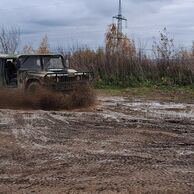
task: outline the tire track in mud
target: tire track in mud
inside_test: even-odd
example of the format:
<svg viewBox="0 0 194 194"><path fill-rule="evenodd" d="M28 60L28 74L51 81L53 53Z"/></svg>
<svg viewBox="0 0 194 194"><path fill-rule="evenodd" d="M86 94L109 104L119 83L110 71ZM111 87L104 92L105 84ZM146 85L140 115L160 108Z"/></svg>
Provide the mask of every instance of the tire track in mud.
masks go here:
<svg viewBox="0 0 194 194"><path fill-rule="evenodd" d="M95 152L91 152L89 156L83 155L82 155L80 160L80 162L78 158L75 158L78 160L77 163L83 165L89 164L94 165L94 163L98 163L96 165L100 164L100 169L104 169L103 170L105 173L106 171L107 164L111 169L114 169L113 172L112 176L114 176L114 170L117 171L122 169L122 166L124 166L126 171L126 166L130 166L130 170L128 170L132 173L135 172L139 172L140 176L136 175L136 179L139 181L143 181L145 182L148 178L148 182L153 184L154 181L156 184L162 181L164 186L167 184L170 179L172 184L173 180L175 182L180 182L181 184L181 181L175 179L174 174L170 172L168 168L164 168L159 170L156 168L154 171L152 167L149 171L150 162L151 160L153 164L157 163L156 164L162 163L162 161L155 161L150 158L139 157L140 161L138 164L138 157L132 156L122 155L121 153L116 155L117 154L112 154L105 152L104 154ZM178 136L177 134L169 133L163 133L167 136L170 135L176 138ZM182 182L182 189L184 189L184 185ZM157 135L156 131L151 132ZM156 177L160 177L159 181ZM147 174L143 177L142 174ZM110 172L109 175L107 176L110 176ZM165 180L168 179L168 181Z"/></svg>
<svg viewBox="0 0 194 194"><path fill-rule="evenodd" d="M66 112L24 111L7 111L0 113L0 126L3 126L11 131L17 141L19 151L11 158L7 161L15 162L14 166L9 165L0 176L0 184L11 185L16 189L21 188L24 193L28 191L47 191L52 190L54 194L61 191L68 192L90 192L92 187L97 192L109 191L116 192L150 192L155 193L169 191L172 193L176 191L180 193L188 193L194 189L193 157L192 150L194 150L192 143L194 139L193 134L192 124L190 120L182 122L179 118L175 123L175 118L171 118L165 121L165 118L155 118L140 116L138 117L122 111L118 105L111 107L107 105L103 108L100 106L93 111L83 112Z"/></svg>
<svg viewBox="0 0 194 194"><path fill-rule="evenodd" d="M14 121L15 119L15 124L13 130L12 130L16 138L20 144L24 149L26 147L37 148L40 146L41 149L41 145L44 149L44 144L48 141L47 137L48 129L47 124L46 126L45 121L44 114L40 113L29 113L31 112L23 113L17 112L17 113L13 115ZM47 123L49 123L48 120Z"/></svg>
<svg viewBox="0 0 194 194"><path fill-rule="evenodd" d="M76 160L78 165L82 165L97 163L101 163L102 165L101 161L113 161L113 162L117 163L118 160L118 165L126 165L131 163L134 159L132 159L136 156L127 156L125 152L125 154L119 153L121 154L115 153L112 150L112 155L109 151L109 153L105 152L103 155L100 151L99 153L94 151L89 150L85 150L85 152L81 151L83 152L83 154L79 154L75 159ZM94 125L94 122L92 127L92 122L90 122L84 125L87 129L88 127L89 126L93 128L91 130L83 129L82 130L87 131L87 132L88 134L84 134L84 137L87 139L91 139L91 137L87 137L87 135L91 135L89 133L92 131L99 130L99 128L95 129L96 121ZM71 122L72 127L73 125L77 126L77 123L74 123L76 118L75 119L75 115L72 121ZM61 122L61 117L60 119L56 118L57 122ZM145 158L139 156L140 159L144 160ZM79 122L81 126L82 124L79 119L77 122ZM83 115L79 113L77 117L80 117L80 115ZM90 116L94 116L93 114L89 114ZM85 114L82 118L85 118L86 116ZM108 129L111 130L115 129L114 128L114 126L112 129ZM75 139L72 139L72 141L75 141ZM80 141L81 143L81 140L80 139L77 143ZM86 122L85 119L84 120L83 122ZM92 119L88 119L91 121L92 121ZM112 132L114 131L111 131L112 135L113 134ZM109 164L107 165L110 165L110 163L108 162ZM138 158L137 156L136 160ZM106 123L105 124L107 127ZM82 133L81 131L79 132ZM81 139L83 139L82 137ZM53 118L53 115L52 116ZM97 116L96 117L97 119ZM148 159L149 161L149 158Z"/></svg>

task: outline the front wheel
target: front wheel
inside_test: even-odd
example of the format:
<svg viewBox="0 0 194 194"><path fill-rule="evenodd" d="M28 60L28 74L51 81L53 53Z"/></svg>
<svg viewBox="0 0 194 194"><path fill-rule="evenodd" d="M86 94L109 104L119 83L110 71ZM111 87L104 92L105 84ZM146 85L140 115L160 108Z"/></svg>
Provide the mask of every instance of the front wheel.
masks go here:
<svg viewBox="0 0 194 194"><path fill-rule="evenodd" d="M27 88L27 91L31 93L36 93L39 89L40 91L41 86L39 82L33 82L29 84Z"/></svg>

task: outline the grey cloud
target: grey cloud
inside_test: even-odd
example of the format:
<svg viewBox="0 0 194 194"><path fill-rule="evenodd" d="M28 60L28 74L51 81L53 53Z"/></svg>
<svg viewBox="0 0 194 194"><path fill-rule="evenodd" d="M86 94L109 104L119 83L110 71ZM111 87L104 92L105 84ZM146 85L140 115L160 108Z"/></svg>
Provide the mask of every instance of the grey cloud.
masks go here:
<svg viewBox="0 0 194 194"><path fill-rule="evenodd" d="M71 41L77 41L90 46L102 46L104 39L104 34L107 28L107 25L112 22L112 16L116 15L118 11L118 0L70 0L30 0L26 1L20 0L1 0L0 17L0 25L15 26L20 27L23 43L30 42L37 46L42 33L46 32L48 34L51 44L54 45L62 42L70 44ZM185 43L186 46L189 46L194 34L193 23L194 23L193 10L194 4L193 0L123 0L123 14L128 20L128 28L123 31L136 39L148 40L151 42L153 36L157 36L159 30L166 26L177 41L179 43Z"/></svg>
<svg viewBox="0 0 194 194"><path fill-rule="evenodd" d="M68 20L64 21L66 20L58 19L40 19L42 18L38 19L29 21L26 21L31 23L31 24L43 26L48 27L56 27L63 26L67 26L71 25L71 22Z"/></svg>

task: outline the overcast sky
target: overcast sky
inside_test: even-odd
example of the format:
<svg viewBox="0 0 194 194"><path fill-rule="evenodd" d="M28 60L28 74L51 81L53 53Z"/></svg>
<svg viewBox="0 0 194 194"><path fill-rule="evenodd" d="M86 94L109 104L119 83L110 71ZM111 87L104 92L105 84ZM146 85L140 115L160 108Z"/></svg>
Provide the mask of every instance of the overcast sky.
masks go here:
<svg viewBox="0 0 194 194"><path fill-rule="evenodd" d="M21 29L22 44L32 44L35 48L44 33L47 33L51 46L60 45L72 46L77 44L82 45L87 45L94 48L99 46L103 46L104 36L108 24L112 23L112 16L116 15L118 11L118 0L25 0L0 0L0 25L9 26L14 26ZM189 48L194 38L194 0L123 0L123 15L128 19L127 26L128 26L124 31L130 37L135 38L137 45L141 42L146 47L150 49L153 39L153 37L158 35L158 32L166 26L170 34L175 40L177 45L185 46Z"/></svg>

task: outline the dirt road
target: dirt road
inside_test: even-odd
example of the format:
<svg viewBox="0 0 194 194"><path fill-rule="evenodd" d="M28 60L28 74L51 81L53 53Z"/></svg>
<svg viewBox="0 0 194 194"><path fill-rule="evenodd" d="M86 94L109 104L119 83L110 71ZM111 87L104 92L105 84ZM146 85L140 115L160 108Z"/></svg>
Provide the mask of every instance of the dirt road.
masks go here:
<svg viewBox="0 0 194 194"><path fill-rule="evenodd" d="M189 193L193 194L194 190L194 105L190 104L155 101L142 99L128 99L127 97L111 96L98 96L98 105L88 110L78 110L69 112L65 111L57 112L0 110L0 189L1 193L177 193Z"/></svg>

